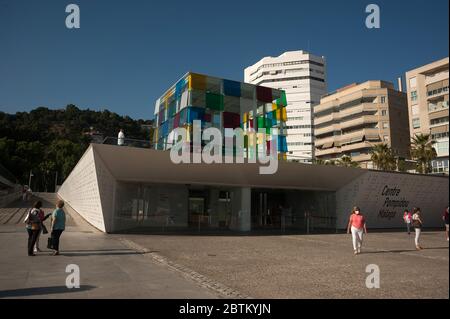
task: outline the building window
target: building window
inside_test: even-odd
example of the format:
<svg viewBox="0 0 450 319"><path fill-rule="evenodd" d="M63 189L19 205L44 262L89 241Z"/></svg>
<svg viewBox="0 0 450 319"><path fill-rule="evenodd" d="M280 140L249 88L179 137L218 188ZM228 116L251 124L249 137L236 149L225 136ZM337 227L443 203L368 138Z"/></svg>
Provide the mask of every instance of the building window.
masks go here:
<svg viewBox="0 0 450 319"><path fill-rule="evenodd" d="M389 127L389 123L387 122L383 122L382 126L384 130L385 129L388 129Z"/></svg>
<svg viewBox="0 0 450 319"><path fill-rule="evenodd" d="M411 94L411 101L413 102L417 101L418 98L417 91L412 91Z"/></svg>
<svg viewBox="0 0 450 319"><path fill-rule="evenodd" d="M449 163L448 159L445 159L441 160L436 160L432 161L432 167L433 173L447 173L448 175L449 169Z"/></svg>
<svg viewBox="0 0 450 319"><path fill-rule="evenodd" d="M434 119L430 121L430 125L436 125L446 123L450 122L449 121L449 117L447 117L449 116L445 117Z"/></svg>
<svg viewBox="0 0 450 319"><path fill-rule="evenodd" d="M412 125L414 129L416 129L420 128L420 119L418 118L416 118L412 120Z"/></svg>
<svg viewBox="0 0 450 319"><path fill-rule="evenodd" d="M389 136L385 135L384 134L383 139L385 142L389 142Z"/></svg>
<svg viewBox="0 0 450 319"><path fill-rule="evenodd" d="M386 97L385 96L381 96L380 99L380 103L384 104L385 102L386 104Z"/></svg>
<svg viewBox="0 0 450 319"><path fill-rule="evenodd" d="M382 116L387 116L387 110L382 110L381 113Z"/></svg>
<svg viewBox="0 0 450 319"><path fill-rule="evenodd" d="M435 140L447 138L449 138L449 132L442 132L444 133L440 133L432 134L432 139Z"/></svg>
<svg viewBox="0 0 450 319"><path fill-rule="evenodd" d="M439 141L433 145L437 153L437 156L448 156L449 152L449 141L447 140L443 140L445 141Z"/></svg>
<svg viewBox="0 0 450 319"><path fill-rule="evenodd" d="M412 115L414 116L419 115L419 105L413 105L411 109Z"/></svg>
<svg viewBox="0 0 450 319"><path fill-rule="evenodd" d="M417 78L415 77L409 79L409 84L410 88L416 88L417 86Z"/></svg>

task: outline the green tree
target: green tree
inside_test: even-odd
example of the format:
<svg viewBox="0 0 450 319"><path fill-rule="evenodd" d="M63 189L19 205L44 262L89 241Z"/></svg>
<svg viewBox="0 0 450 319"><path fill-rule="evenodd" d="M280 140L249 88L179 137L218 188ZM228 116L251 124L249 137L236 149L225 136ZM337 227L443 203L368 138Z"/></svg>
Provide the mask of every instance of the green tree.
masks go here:
<svg viewBox="0 0 450 319"><path fill-rule="evenodd" d="M378 170L389 171L396 170L397 163L395 158L394 153L390 147L384 143L380 143L382 144L377 144L372 148L371 153L371 159Z"/></svg>
<svg viewBox="0 0 450 319"><path fill-rule="evenodd" d="M437 157L436 151L433 146L436 143L431 138L430 134L417 134L412 138L411 149L411 155L413 159L417 161L416 169L418 173L426 174L432 172L432 168L431 161Z"/></svg>
<svg viewBox="0 0 450 319"><path fill-rule="evenodd" d="M14 114L0 113L0 163L16 177L22 184L28 184L29 171L32 170L34 175L32 182L34 190L52 190L57 171L59 182L62 182L69 174L91 142L91 131L95 131L104 136L117 136L119 128L123 128L127 138L141 140L150 141L154 129L143 129L142 125L151 125L153 120L134 120L127 116L121 116L107 110L102 111L80 110L77 106L70 104L64 109L52 110L45 107L39 107L29 112L18 112Z"/></svg>

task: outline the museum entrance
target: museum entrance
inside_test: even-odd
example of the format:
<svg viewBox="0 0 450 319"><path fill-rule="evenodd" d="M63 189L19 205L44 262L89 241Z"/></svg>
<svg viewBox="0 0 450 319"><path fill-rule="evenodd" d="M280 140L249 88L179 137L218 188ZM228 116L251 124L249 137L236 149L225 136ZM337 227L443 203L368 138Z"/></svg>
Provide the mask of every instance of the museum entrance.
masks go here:
<svg viewBox="0 0 450 319"><path fill-rule="evenodd" d="M230 226L232 218L232 192L228 189L194 186L189 187L188 204L188 225L190 229L201 230L210 229L227 230Z"/></svg>
<svg viewBox="0 0 450 319"><path fill-rule="evenodd" d="M282 218L284 213L285 199L285 195L282 190L276 190L254 189L252 191L251 208L251 216L252 230L274 228L279 230L282 225Z"/></svg>
<svg viewBox="0 0 450 319"><path fill-rule="evenodd" d="M336 212L335 193L326 191L298 190L274 189L264 189L259 188L252 189L251 200L251 226L252 230L261 230L268 229L286 231L298 231L302 233L308 233L335 230L336 224Z"/></svg>

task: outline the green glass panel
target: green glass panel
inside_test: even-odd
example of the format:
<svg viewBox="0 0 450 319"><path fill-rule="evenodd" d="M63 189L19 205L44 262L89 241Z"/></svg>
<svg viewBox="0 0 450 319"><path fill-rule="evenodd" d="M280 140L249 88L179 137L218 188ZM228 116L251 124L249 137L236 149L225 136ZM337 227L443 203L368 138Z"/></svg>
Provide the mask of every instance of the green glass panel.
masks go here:
<svg viewBox="0 0 450 319"><path fill-rule="evenodd" d="M224 102L223 95L212 93L207 92L206 95L206 107L210 109L221 111L225 110L224 109Z"/></svg>
<svg viewBox="0 0 450 319"><path fill-rule="evenodd" d="M265 118L263 117L257 117L257 122L258 128L264 128L265 126Z"/></svg>

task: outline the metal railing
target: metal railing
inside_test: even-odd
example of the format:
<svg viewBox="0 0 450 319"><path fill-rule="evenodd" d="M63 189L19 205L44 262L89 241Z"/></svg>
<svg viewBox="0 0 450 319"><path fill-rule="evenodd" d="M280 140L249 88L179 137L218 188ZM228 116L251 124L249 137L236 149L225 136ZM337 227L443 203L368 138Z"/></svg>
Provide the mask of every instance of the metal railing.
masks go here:
<svg viewBox="0 0 450 319"><path fill-rule="evenodd" d="M133 147L142 148L151 148L153 147L153 143L151 141L147 140L143 140L128 138L120 139L116 137L107 137L103 140L102 144Z"/></svg>

